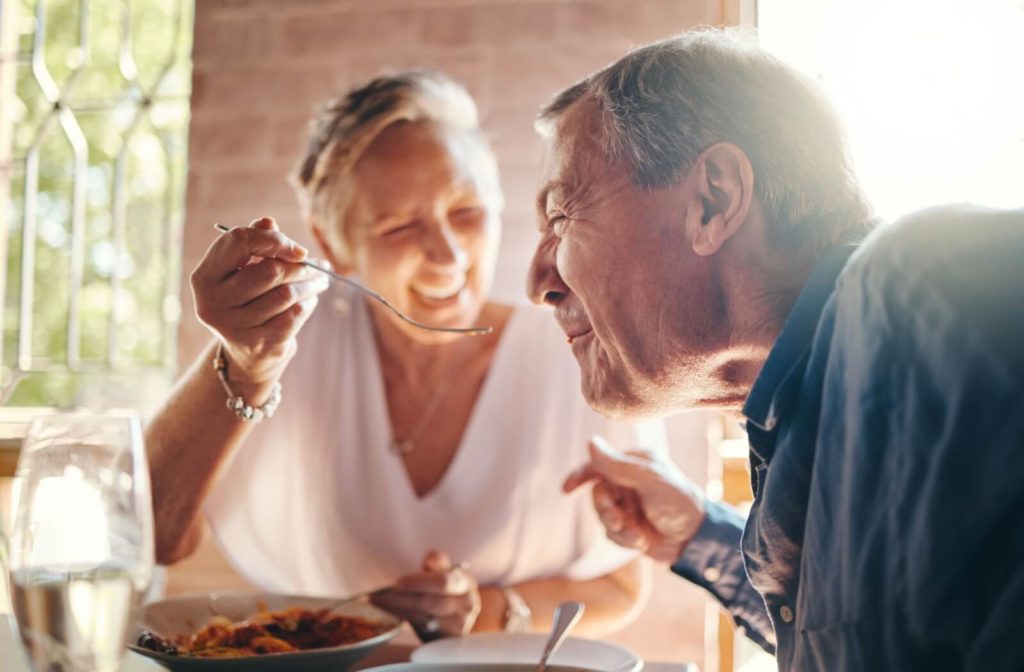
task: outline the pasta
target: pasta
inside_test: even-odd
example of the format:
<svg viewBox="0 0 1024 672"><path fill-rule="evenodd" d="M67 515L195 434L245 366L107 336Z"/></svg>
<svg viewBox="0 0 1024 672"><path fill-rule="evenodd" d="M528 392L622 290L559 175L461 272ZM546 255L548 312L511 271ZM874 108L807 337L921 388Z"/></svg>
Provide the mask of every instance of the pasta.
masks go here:
<svg viewBox="0 0 1024 672"><path fill-rule="evenodd" d="M171 642L147 632L140 634L138 646L167 654L209 658L247 657L266 654L293 652L339 646L368 639L386 631L387 626L359 617L339 615L326 610L312 610L299 607L272 612L262 610L251 618L236 622L223 617L217 617L190 636L182 636Z"/></svg>

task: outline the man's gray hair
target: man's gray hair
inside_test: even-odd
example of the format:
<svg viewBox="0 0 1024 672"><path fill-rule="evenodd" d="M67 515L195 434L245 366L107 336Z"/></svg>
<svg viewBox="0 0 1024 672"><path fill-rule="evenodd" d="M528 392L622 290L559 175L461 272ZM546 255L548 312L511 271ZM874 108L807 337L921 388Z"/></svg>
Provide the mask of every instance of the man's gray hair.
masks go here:
<svg viewBox="0 0 1024 672"><path fill-rule="evenodd" d="M823 247L851 229L865 231L871 226L871 212L850 165L840 124L830 105L816 85L756 45L750 32L734 29L698 29L636 49L622 59L558 94L541 112L537 124L541 134L551 135L563 113L578 101L591 96L603 110L605 150L610 160L620 160L632 168L634 183L643 188L666 187L687 171L704 149L718 142L729 142L741 148L753 164L755 192L764 207L769 224L779 233L778 242L795 247Z"/></svg>

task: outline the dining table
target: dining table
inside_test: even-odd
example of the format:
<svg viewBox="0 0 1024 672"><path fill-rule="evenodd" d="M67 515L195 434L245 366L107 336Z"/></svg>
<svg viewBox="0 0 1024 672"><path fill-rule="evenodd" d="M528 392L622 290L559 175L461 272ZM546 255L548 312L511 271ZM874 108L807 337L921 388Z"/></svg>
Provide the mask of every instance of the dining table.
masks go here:
<svg viewBox="0 0 1024 672"><path fill-rule="evenodd" d="M406 628L387 644L377 649L350 669L361 670L388 664L408 661L420 642L412 631ZM14 621L10 614L0 613L0 672L33 672L19 642ZM120 672L165 672L163 668L153 661L128 651ZM645 661L642 672L700 672L694 663Z"/></svg>

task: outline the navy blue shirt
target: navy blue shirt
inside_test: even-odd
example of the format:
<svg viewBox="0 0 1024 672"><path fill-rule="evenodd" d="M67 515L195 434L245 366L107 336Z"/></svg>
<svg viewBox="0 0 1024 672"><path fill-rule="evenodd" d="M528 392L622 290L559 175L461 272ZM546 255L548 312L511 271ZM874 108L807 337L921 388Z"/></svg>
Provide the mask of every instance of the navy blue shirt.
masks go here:
<svg viewBox="0 0 1024 672"><path fill-rule="evenodd" d="M1024 211L994 211L965 205L927 210L878 229L859 246L838 245L823 253L783 328L745 404L755 500L740 540L740 518L721 505L709 504L707 521L672 569L713 592L752 639L777 652L780 670L874 671L954 670L994 672L1024 668Z"/></svg>

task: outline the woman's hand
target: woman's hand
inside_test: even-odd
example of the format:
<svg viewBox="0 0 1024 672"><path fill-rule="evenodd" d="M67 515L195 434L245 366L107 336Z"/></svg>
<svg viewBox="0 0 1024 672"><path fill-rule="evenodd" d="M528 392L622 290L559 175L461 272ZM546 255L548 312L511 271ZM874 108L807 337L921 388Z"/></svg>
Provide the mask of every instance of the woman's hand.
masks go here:
<svg viewBox="0 0 1024 672"><path fill-rule="evenodd" d="M373 604L409 621L423 641L444 636L467 634L473 628L481 608L480 590L476 579L462 566L453 566L448 556L440 551L429 551L423 560L423 572L403 576L390 588L374 594L371 598Z"/></svg>
<svg viewBox="0 0 1024 672"><path fill-rule="evenodd" d="M299 263L308 257L307 250L281 233L272 218L261 218L244 227L237 227L217 238L190 277L198 319L223 341L230 364L230 376L234 382L264 384L275 380L296 351L296 335L316 307L318 295L328 287L327 277Z"/></svg>
<svg viewBox="0 0 1024 672"><path fill-rule="evenodd" d="M570 492L588 483L595 483L592 494L596 511L611 540L622 546L639 550L658 561L674 563L699 529L704 518L704 496L666 456L651 451L634 451L623 453L613 448L603 438L595 436L589 446L591 460L571 474L563 485L564 492Z"/></svg>

